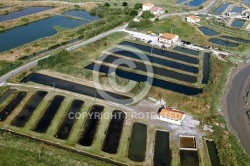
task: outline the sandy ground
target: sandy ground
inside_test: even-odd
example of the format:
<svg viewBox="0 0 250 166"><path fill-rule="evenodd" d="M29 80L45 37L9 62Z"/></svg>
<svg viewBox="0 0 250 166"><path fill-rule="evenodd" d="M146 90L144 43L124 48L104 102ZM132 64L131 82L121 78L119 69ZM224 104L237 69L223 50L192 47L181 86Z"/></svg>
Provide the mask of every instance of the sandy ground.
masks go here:
<svg viewBox="0 0 250 166"><path fill-rule="evenodd" d="M237 76L239 76L241 71L246 70L250 71L250 63L242 63L238 65L237 69L232 70L230 77L228 79L224 93L222 110L224 115L228 122L228 125L232 133L238 138L245 149L250 155L250 148L249 144L250 136L250 125L249 121L247 117L246 111L250 109L249 106L246 106L245 99L246 94L250 84L250 77L249 75L241 82L237 84L236 85L235 80L238 79L239 80Z"/></svg>

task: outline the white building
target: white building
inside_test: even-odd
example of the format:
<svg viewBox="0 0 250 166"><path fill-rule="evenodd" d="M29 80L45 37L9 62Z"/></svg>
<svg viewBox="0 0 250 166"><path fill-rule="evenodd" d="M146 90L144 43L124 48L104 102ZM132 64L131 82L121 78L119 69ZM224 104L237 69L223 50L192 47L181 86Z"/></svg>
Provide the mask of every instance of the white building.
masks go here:
<svg viewBox="0 0 250 166"><path fill-rule="evenodd" d="M159 114L160 120L175 124L180 125L181 125L183 120L184 120L185 116L185 114L179 111L169 108L165 107L167 108L163 108L160 112Z"/></svg>
<svg viewBox="0 0 250 166"><path fill-rule="evenodd" d="M179 37L178 35L167 33L163 33L165 34L159 34L159 39L158 37L159 42L161 42L172 45L176 43L178 41Z"/></svg>
<svg viewBox="0 0 250 166"><path fill-rule="evenodd" d="M197 23L200 22L200 18L196 16L192 15L193 16L188 16L187 18L187 22L193 23Z"/></svg>
<svg viewBox="0 0 250 166"><path fill-rule="evenodd" d="M142 10L145 11L150 10L153 6L154 8L154 4L148 3L142 5Z"/></svg>

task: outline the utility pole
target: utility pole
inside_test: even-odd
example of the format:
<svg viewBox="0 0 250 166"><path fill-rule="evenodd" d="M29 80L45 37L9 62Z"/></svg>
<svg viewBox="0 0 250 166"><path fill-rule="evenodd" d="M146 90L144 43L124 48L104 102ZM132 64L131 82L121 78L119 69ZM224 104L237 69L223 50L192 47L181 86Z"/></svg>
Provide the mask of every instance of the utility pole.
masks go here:
<svg viewBox="0 0 250 166"><path fill-rule="evenodd" d="M52 91L55 91L55 83L53 83L53 86L54 90Z"/></svg>

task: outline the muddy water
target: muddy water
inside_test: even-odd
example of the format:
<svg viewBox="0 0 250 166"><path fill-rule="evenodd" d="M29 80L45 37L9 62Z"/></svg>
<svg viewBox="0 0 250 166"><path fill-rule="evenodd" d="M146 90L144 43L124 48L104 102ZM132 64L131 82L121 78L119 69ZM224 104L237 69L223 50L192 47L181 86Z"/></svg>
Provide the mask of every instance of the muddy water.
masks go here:
<svg viewBox="0 0 250 166"><path fill-rule="evenodd" d="M155 63L161 65L185 71L194 73L198 73L199 71L197 67L195 67L188 65L176 62L169 60L167 60L151 56L147 56L147 58L151 63ZM143 57L147 55L145 55L140 53L134 52L127 50L114 47L116 48L111 49L110 52L120 55L125 56L123 57L128 57L141 60L140 56L141 57ZM147 61L147 59L146 59L145 58L142 60Z"/></svg>
<svg viewBox="0 0 250 166"><path fill-rule="evenodd" d="M20 112L14 120L15 121L12 121L11 125L19 127L23 127L29 119L37 107L43 99L47 94L47 92L43 91L38 91L30 100L26 105L22 111Z"/></svg>
<svg viewBox="0 0 250 166"><path fill-rule="evenodd" d="M173 48L173 50L180 51L181 52L190 54L199 56L199 51L195 50L182 47L178 46L174 47L176 48Z"/></svg>
<svg viewBox="0 0 250 166"><path fill-rule="evenodd" d="M0 97L0 104L6 100L12 93L16 91L15 89L11 89L7 91Z"/></svg>
<svg viewBox="0 0 250 166"><path fill-rule="evenodd" d="M43 114L41 118L38 122L35 128L34 127L34 131L41 133L45 133L50 125L53 119L61 105L65 97L63 96L58 96L60 95L56 96L55 96L49 105L47 109Z"/></svg>
<svg viewBox="0 0 250 166"><path fill-rule="evenodd" d="M143 162L145 159L146 146L147 140L147 125L140 123L134 123L132 130L129 147L128 156L129 159L138 162Z"/></svg>
<svg viewBox="0 0 250 166"><path fill-rule="evenodd" d="M199 166L199 158L198 153L197 151L185 150L180 150L180 156L181 166Z"/></svg>
<svg viewBox="0 0 250 166"><path fill-rule="evenodd" d="M104 108L103 106L99 105L93 105L90 111L90 113L86 122L83 128L83 131L79 139L78 143L83 146L91 146L93 142L98 126L99 122L101 118L101 113L103 112Z"/></svg>
<svg viewBox="0 0 250 166"><path fill-rule="evenodd" d="M212 166L220 166L220 161L218 156L216 155L218 155L217 150L215 146L214 142L210 141L207 140L206 142L209 154L210 159Z"/></svg>
<svg viewBox="0 0 250 166"><path fill-rule="evenodd" d="M161 131L157 130L156 133L155 138L155 142L154 159L154 166L169 166L171 162L170 157L169 140L169 133L164 131Z"/></svg>
<svg viewBox="0 0 250 166"><path fill-rule="evenodd" d="M164 89L173 91L187 95L196 95L202 93L202 89L195 88L179 84L161 80L159 79L153 78L153 86L162 88ZM147 76L131 72L125 71L118 69L116 69L116 75L118 75L120 77L124 78L138 82L146 82L147 80ZM109 74L109 71L110 67L96 64L96 65L100 67L99 72ZM94 70L94 63L90 63L86 68L90 70ZM113 68L112 70L114 70Z"/></svg>
<svg viewBox="0 0 250 166"><path fill-rule="evenodd" d="M210 57L209 53L204 53L203 66L203 73L202 84L207 84L209 79L209 71L210 73L209 68L210 64L209 61Z"/></svg>
<svg viewBox="0 0 250 166"><path fill-rule="evenodd" d="M118 151L119 144L122 132L124 120L125 120L126 116L124 112L118 110L114 110L112 114L112 118L110 122L102 148L102 151L113 154L116 154Z"/></svg>
<svg viewBox="0 0 250 166"><path fill-rule="evenodd" d="M214 44L215 44L227 47L236 47L239 45L236 43L231 42L224 40L223 40L219 38L212 38L208 40L210 42Z"/></svg>
<svg viewBox="0 0 250 166"><path fill-rule="evenodd" d="M21 102L27 94L27 92L18 92L18 94L8 103L9 104L5 106L0 112L0 121L3 121L7 119L7 118L14 110Z"/></svg>
<svg viewBox="0 0 250 166"><path fill-rule="evenodd" d="M96 88L83 85L75 83L68 81L63 80L45 75L37 73L32 73L21 81L25 83L29 81L45 85L61 89L77 93L93 97L101 99L104 99L104 97L98 93L101 92L105 92L114 98L106 97L105 95L105 100L111 101L114 102L118 102L121 104L125 104L132 103L133 101L133 99L129 97L123 95L105 91L99 89L97 90ZM116 100L118 99L129 99L127 100Z"/></svg>
<svg viewBox="0 0 250 166"><path fill-rule="evenodd" d="M65 116L63 121L58 130L55 136L57 138L62 139L66 139L68 138L72 128L76 119L76 117L74 115L77 113L79 113L84 103L83 101L79 100L74 100L71 105L68 111Z"/></svg>
<svg viewBox="0 0 250 166"><path fill-rule="evenodd" d="M157 48L155 48L134 43L125 41L119 44L124 46L136 48L142 51L144 51L149 53L153 52L152 53L165 57L166 57L177 60L183 61L188 63L197 64L199 63L199 59L197 58L190 57L182 54L176 53L169 51L164 51Z"/></svg>

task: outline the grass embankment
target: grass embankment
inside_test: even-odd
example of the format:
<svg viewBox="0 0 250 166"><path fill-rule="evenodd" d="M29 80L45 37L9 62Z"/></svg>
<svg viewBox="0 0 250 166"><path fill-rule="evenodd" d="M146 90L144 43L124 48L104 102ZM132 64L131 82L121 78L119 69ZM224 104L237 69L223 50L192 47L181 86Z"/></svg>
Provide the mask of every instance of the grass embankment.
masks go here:
<svg viewBox="0 0 250 166"><path fill-rule="evenodd" d="M1 86L0 89L0 96L4 94L9 88L10 87L7 87L3 86L5 87Z"/></svg>
<svg viewBox="0 0 250 166"><path fill-rule="evenodd" d="M250 89L249 89L246 96L246 101L249 105L250 103Z"/></svg>
<svg viewBox="0 0 250 166"><path fill-rule="evenodd" d="M25 138L8 133L4 132L0 132L0 150L1 156L0 165L10 166L23 165L27 165L27 161L31 165L41 165L39 166L48 165L66 165L64 166L73 165L108 165L112 165L101 161L88 157L58 148L51 146L45 144L31 139Z"/></svg>
<svg viewBox="0 0 250 166"><path fill-rule="evenodd" d="M0 76L5 74L10 71L22 65L22 62L20 61L16 61L12 63L13 62L3 61L0 60Z"/></svg>
<svg viewBox="0 0 250 166"><path fill-rule="evenodd" d="M22 10L26 7L22 5L18 6L10 6L4 9L0 10L0 14L2 15L6 15L12 12L13 12ZM7 4L6 6L8 6Z"/></svg>

